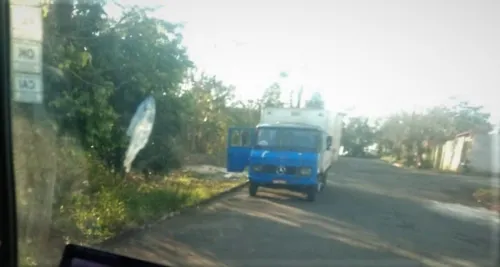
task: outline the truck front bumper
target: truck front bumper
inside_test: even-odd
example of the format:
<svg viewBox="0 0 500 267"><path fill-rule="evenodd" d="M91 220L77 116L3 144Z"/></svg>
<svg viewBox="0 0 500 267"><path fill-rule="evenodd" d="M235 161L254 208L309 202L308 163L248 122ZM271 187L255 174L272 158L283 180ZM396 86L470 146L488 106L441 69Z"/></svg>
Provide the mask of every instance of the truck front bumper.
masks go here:
<svg viewBox="0 0 500 267"><path fill-rule="evenodd" d="M270 187L277 188L303 187L317 186L318 181L316 177L310 177L292 176L286 175L282 176L278 176L275 174L264 174L258 173L260 174L249 174L248 178L249 178L250 182L257 184L260 186Z"/></svg>

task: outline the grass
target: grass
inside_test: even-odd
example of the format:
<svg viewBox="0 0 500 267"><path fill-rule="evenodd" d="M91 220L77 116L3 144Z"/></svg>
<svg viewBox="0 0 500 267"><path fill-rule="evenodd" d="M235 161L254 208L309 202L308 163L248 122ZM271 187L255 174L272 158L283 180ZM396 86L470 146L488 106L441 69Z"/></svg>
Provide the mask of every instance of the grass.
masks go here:
<svg viewBox="0 0 500 267"><path fill-rule="evenodd" d="M95 245L105 240L113 237L125 230L143 225L157 220L172 212L178 211L186 207L194 205L241 184L247 181L243 177L231 180L218 177L209 177L205 175L197 175L191 172L187 175L181 171L167 176L147 182L141 179L128 180L113 186L107 185L102 187L92 194L83 192L73 194L70 202L55 216L54 221L58 223L52 227L59 229L58 234L52 236L49 244L45 244L51 251L42 251L27 244L24 250L25 254L23 266L37 266L46 265L47 261L42 264L36 259L41 257L47 260L47 255L51 255L48 260L51 265L60 257L64 243L70 242L80 244Z"/></svg>
<svg viewBox="0 0 500 267"><path fill-rule="evenodd" d="M189 176L180 174L171 175L159 182L138 184L128 189L133 191L130 197L125 197L124 205L127 212L128 224L142 224L158 218L166 213L179 210L188 206L194 205L215 196L240 184L246 181L244 179L231 180L207 178L202 175L197 175L192 173ZM127 195L127 190L123 190L121 193Z"/></svg>
<svg viewBox="0 0 500 267"><path fill-rule="evenodd" d="M100 242L117 234L125 229L138 226L156 220L167 214L198 203L219 194L244 182L244 178L231 180L218 178L197 176L192 173L189 175L179 172L166 177L149 182L138 180L127 181L113 188L108 187L100 189L92 198L82 195L73 198L74 209L68 214L73 220L85 242L90 243Z"/></svg>

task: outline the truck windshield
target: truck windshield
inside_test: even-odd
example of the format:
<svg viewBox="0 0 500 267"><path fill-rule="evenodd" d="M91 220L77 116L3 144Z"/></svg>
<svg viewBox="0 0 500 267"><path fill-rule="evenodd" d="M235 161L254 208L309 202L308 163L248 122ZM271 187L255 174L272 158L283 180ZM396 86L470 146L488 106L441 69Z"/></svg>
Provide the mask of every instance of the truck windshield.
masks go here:
<svg viewBox="0 0 500 267"><path fill-rule="evenodd" d="M320 141L320 132L312 129L288 128L259 128L257 136L257 142L256 147L261 148L280 150L288 150L302 152L315 152L319 151L321 142Z"/></svg>

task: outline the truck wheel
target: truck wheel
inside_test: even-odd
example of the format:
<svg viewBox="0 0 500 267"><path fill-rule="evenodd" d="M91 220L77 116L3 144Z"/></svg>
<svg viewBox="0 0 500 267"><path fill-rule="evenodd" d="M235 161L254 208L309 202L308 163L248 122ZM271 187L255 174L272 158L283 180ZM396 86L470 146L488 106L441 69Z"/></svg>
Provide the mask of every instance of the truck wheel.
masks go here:
<svg viewBox="0 0 500 267"><path fill-rule="evenodd" d="M318 190L316 186L313 186L308 189L306 193L307 195L306 197L307 201L314 202L316 198L316 193L317 195Z"/></svg>
<svg viewBox="0 0 500 267"><path fill-rule="evenodd" d="M250 183L249 188L249 195L253 197L256 196L258 189L258 185L254 183Z"/></svg>

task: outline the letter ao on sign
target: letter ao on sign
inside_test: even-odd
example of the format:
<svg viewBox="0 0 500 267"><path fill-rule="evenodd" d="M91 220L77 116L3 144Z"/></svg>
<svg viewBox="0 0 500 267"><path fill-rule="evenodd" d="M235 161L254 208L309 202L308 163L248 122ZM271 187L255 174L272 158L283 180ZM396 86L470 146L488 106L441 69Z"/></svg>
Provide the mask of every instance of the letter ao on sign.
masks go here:
<svg viewBox="0 0 500 267"><path fill-rule="evenodd" d="M43 84L41 75L37 74L18 73L14 73L14 88L13 92L15 101L29 103L42 103L43 99Z"/></svg>

